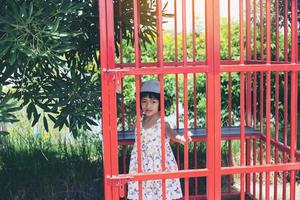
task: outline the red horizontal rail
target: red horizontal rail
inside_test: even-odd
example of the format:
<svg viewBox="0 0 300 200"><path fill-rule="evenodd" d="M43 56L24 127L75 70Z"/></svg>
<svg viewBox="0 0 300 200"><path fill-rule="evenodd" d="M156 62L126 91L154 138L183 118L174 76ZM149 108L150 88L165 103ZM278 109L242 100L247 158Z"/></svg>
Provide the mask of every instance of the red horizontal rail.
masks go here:
<svg viewBox="0 0 300 200"><path fill-rule="evenodd" d="M120 174L116 177L112 177L110 178L111 180L116 179L118 179L123 176L125 177L129 177L130 181L138 181L149 180L168 179L184 178L199 177L204 177L208 176L209 172L208 169L204 168L205 169L194 169L184 170L165 172L159 172L147 173L127 174Z"/></svg>
<svg viewBox="0 0 300 200"><path fill-rule="evenodd" d="M297 163L289 163L273 164L269 164L250 166L244 166L226 167L222 167L221 170L221 174L224 175L236 174L245 173L269 172L276 171L284 171L297 170L300 168L300 164L299 162Z"/></svg>
<svg viewBox="0 0 300 200"><path fill-rule="evenodd" d="M129 68L117 69L104 69L101 71L105 72L112 73L118 73L120 77L121 76L136 75L141 75L164 74L171 74L194 73L205 73L209 71L208 66L205 65L201 66L189 66L189 65L185 67L160 67L162 68L154 67L142 68L134 69L134 70ZM221 65L220 67L220 71L223 72L268 72L266 71L275 72L296 71L300 71L300 64L271 64L273 65L267 64L268 65L262 64L251 64L251 65L240 64L238 65Z"/></svg>
<svg viewBox="0 0 300 200"><path fill-rule="evenodd" d="M221 72L268 72L266 71L274 72L279 71L277 72L292 71L299 71L300 69L300 64L241 64L239 65L230 65L232 66L225 65L221 65Z"/></svg>
<svg viewBox="0 0 300 200"><path fill-rule="evenodd" d="M140 67L160 67L160 65L165 66L183 66L184 62L180 62L176 61L174 62L160 62L162 63L156 62L146 62L140 63ZM130 67L133 68L135 67L135 63L119 63L114 65L118 68ZM207 63L203 61L197 61L193 62L186 62L188 66L207 65Z"/></svg>
<svg viewBox="0 0 300 200"><path fill-rule="evenodd" d="M192 73L205 73L208 71L208 67L206 66L187 66L183 67L162 67L158 68L158 67L149 68L145 68L131 69L127 68L119 69L115 69L103 70L103 72L110 73L116 73L120 76L137 75L144 75L163 74L173 74Z"/></svg>
<svg viewBox="0 0 300 200"><path fill-rule="evenodd" d="M276 140L272 139L270 140L272 145L273 145L283 152L287 153L289 154L291 150L290 146L286 145L284 145L284 144L280 142L276 142ZM300 159L300 151L296 150L295 151L295 157L299 159ZM266 141L266 137L265 135L261 135L261 139L264 141Z"/></svg>

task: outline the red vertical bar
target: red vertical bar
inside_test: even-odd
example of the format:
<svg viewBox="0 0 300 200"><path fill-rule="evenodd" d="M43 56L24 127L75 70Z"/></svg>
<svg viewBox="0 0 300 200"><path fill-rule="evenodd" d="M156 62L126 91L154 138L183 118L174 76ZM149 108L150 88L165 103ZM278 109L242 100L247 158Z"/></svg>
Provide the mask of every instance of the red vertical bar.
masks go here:
<svg viewBox="0 0 300 200"><path fill-rule="evenodd" d="M244 72L241 72L240 75L240 135L240 166L244 166L245 164L245 102L245 78ZM240 188L241 194L240 199L243 200L245 199L245 175L246 174L242 173L240 175Z"/></svg>
<svg viewBox="0 0 300 200"><path fill-rule="evenodd" d="M141 154L141 129L140 125L141 120L140 101L140 89L141 81L140 76L135 76L136 85L136 111L137 121L136 125L137 141L137 148L138 156L137 154L138 166L138 173L142 173L142 168L141 163L142 165ZM138 4L138 0L133 0L134 18L134 39L135 59L135 68L140 68L140 47L139 42L140 44L139 37L139 14L138 9L139 5ZM142 196L143 192L142 189L142 181L139 181L138 184L139 196L139 200L142 200Z"/></svg>
<svg viewBox="0 0 300 200"><path fill-rule="evenodd" d="M140 44L139 37L139 19L138 14L139 16L138 9L138 0L133 0L134 18L134 41L135 57L135 66L136 68L140 68L140 47L139 42ZM140 87L140 86L141 85L137 86Z"/></svg>
<svg viewBox="0 0 300 200"><path fill-rule="evenodd" d="M296 111L297 104L296 87L298 86L296 76L297 71L293 72L291 72L291 112L291 130L290 135L291 133L290 142L291 140L290 149L290 161L291 163L295 163L296 161L295 154L297 142L297 132L296 127L297 109ZM290 198L291 200L295 200L295 170L291 170L290 185ZM293 56L292 59L293 61Z"/></svg>
<svg viewBox="0 0 300 200"><path fill-rule="evenodd" d="M121 80L121 95L122 93L121 102L121 107L122 123L122 130L125 131L125 109L124 98L124 94L123 81L123 77Z"/></svg>
<svg viewBox="0 0 300 200"><path fill-rule="evenodd" d="M250 15L250 11L251 7L250 4L250 0L246 0L246 60L249 61L251 60L251 30ZM246 74L246 121L246 126L251 126L251 73L249 72L247 73ZM250 165L250 151L251 147L250 144L250 140L246 140L246 165ZM246 174L246 192L250 193L250 175L248 174Z"/></svg>
<svg viewBox="0 0 300 200"><path fill-rule="evenodd" d="M194 106L194 128L197 128L197 75L195 72L193 75L193 98L194 102L193 100Z"/></svg>
<svg viewBox="0 0 300 200"><path fill-rule="evenodd" d="M110 140L110 130L108 124L109 126L109 114L108 110L109 110L108 106L103 106L102 107L102 117L103 139L103 148L105 153L103 154L104 162L104 183L105 199L107 200L111 200L112 198L112 192L111 187L108 183L108 176L111 176L111 163ZM106 9L106 0L99 0L98 4L99 14L99 26L101 31L100 34L100 49L102 53L100 54L101 64L101 70L103 71L107 69L107 32ZM101 86L102 104L103 105L107 102L108 102L109 96L108 97L109 92L107 92L107 76L105 73L101 73L101 78L102 82Z"/></svg>
<svg viewBox="0 0 300 200"><path fill-rule="evenodd" d="M228 126L231 127L232 121L231 117L232 105L232 88L231 90L232 84L232 79L230 71L228 74ZM228 0L228 40L228 60L230 60L232 59L231 50L231 0ZM229 166L232 166L232 147L231 140L229 140L228 143L228 152ZM232 191L232 184L233 180L232 179L232 175L229 175L228 184L228 192L231 193Z"/></svg>
<svg viewBox="0 0 300 200"><path fill-rule="evenodd" d="M246 59L248 62L251 58L251 31L250 14L250 8L251 10L250 4L250 0L246 0Z"/></svg>
<svg viewBox="0 0 300 200"><path fill-rule="evenodd" d="M230 71L228 74L228 126L231 127L232 123L232 115L231 117L232 113L232 77Z"/></svg>
<svg viewBox="0 0 300 200"><path fill-rule="evenodd" d="M271 88L270 84L271 84L270 71L266 72L266 164L270 164L270 136L271 132L270 127L270 118L271 112L270 108L271 92ZM270 197L270 172L266 172L266 200L268 200ZM267 55L267 59L268 61L268 57Z"/></svg>
<svg viewBox="0 0 300 200"><path fill-rule="evenodd" d="M179 95L178 90L178 74L176 74L176 79L175 83L176 91L175 96L176 94L176 128L179 129L179 100L178 93ZM177 153L177 161L178 167L180 170L180 145L178 144L176 145Z"/></svg>
<svg viewBox="0 0 300 200"><path fill-rule="evenodd" d="M105 153L103 155L103 159L105 159L104 164L104 177L105 179L104 184L105 198L106 200L110 200L113 198L112 195L112 185L108 184L108 178L112 176L112 171L111 162L112 158L111 157L110 141L110 137L109 116L109 106L108 104L109 100L109 96L107 80L107 76L103 73L101 73L102 82L101 87L102 85L102 105L106 105L107 106L102 106L102 112L103 140L103 148ZM105 67L104 65L101 66Z"/></svg>
<svg viewBox="0 0 300 200"><path fill-rule="evenodd" d="M262 200L262 194L263 196L262 190L263 178L263 174L261 171L259 174L259 200ZM259 148L260 156L260 165L264 164L263 163L263 141L264 140L260 139L260 150Z"/></svg>
<svg viewBox="0 0 300 200"><path fill-rule="evenodd" d="M174 37L175 41L174 44L175 52L174 57L175 65L178 66L178 46L177 29L177 0L174 0ZM176 127L178 130L179 126L179 105L178 88L178 74L176 74L175 77L175 86L176 90L175 94L176 102ZM176 145L177 153L177 162L179 170L180 170L180 145L178 144Z"/></svg>
<svg viewBox="0 0 300 200"><path fill-rule="evenodd" d="M124 63L123 62L123 52L122 37L122 20L119 21L120 25L119 36L120 37L119 42L120 47L119 48L120 64ZM122 16L122 1L119 1L118 4L118 14L121 20Z"/></svg>
<svg viewBox="0 0 300 200"><path fill-rule="evenodd" d="M205 31L206 39L206 59L208 67L208 71L206 75L207 79L206 90L207 98L206 102L207 108L207 113L206 117L207 127L206 134L207 132L207 150L206 161L208 170L207 185L207 199L210 200L221 199L221 173L220 175L221 159L220 157L221 153L221 141L220 118L219 114L220 110L220 106L215 102L220 102L220 85L219 66L220 62L219 45L220 40L219 39L220 35L219 28L219 5L217 0L212 0L210 1L205 1L206 5L205 6L205 21L206 33ZM212 158L214 159L207 159Z"/></svg>
<svg viewBox="0 0 300 200"><path fill-rule="evenodd" d="M256 125L257 119L256 120L257 110L257 74L258 73L254 72L253 93L253 125L254 129L256 129ZM253 139L253 164L255 167L256 163L256 158L257 160L256 151L256 139ZM253 176L253 196L256 197L256 174L254 171ZM254 7L256 7L255 5ZM256 58L255 59L256 61Z"/></svg>
<svg viewBox="0 0 300 200"><path fill-rule="evenodd" d="M284 55L285 61L288 61L288 1L286 0L284 0Z"/></svg>
<svg viewBox="0 0 300 200"><path fill-rule="evenodd" d="M284 116L284 144L286 147L287 143L287 136L288 118L287 114L288 106L288 96L287 98L288 92L288 72L284 72ZM287 61L288 61L288 1L286 0L284 0L284 60ZM282 195L283 200L286 200L286 192L287 172L285 171L283 171L283 188ZM283 162L286 163L287 161L287 159L286 152L283 152Z"/></svg>
<svg viewBox="0 0 300 200"><path fill-rule="evenodd" d="M220 5L220 1L218 0L214 0L213 11L213 22L214 38L213 42L214 46L213 68L214 78L214 119L213 123L214 123L215 150L215 161L214 159L215 165L215 190L216 194L215 195L215 199L221 199L221 114L220 116L221 110L221 92L220 87L221 89L220 76Z"/></svg>
<svg viewBox="0 0 300 200"><path fill-rule="evenodd" d="M137 116L136 123L136 131L137 137L136 135L137 143L137 153L138 169L138 173L142 173L142 161L141 154L142 150L141 143L141 119L140 100L140 89L141 81L139 76L135 76L136 85L135 83L136 91L136 118ZM138 187L139 193L138 191L139 196L139 200L140 200L144 199L142 197L143 190L142 192L142 181L139 181L138 183ZM138 67L138 63L137 65L139 59L136 59L136 67ZM139 51L136 51L136 55L137 53Z"/></svg>
<svg viewBox="0 0 300 200"><path fill-rule="evenodd" d="M126 152L127 146L126 145L122 145L122 151L123 165L123 173L126 174L127 173L126 169L127 165L126 158L127 157ZM124 200L127 200L127 196L125 195ZM126 195L126 186L125 188L125 193Z"/></svg>
<svg viewBox="0 0 300 200"><path fill-rule="evenodd" d="M251 74L252 73L248 72L246 74L246 93L247 91L246 98L247 96L246 103L246 126L251 126L251 89ZM251 155L251 147L250 140L246 140L246 165L250 165ZM246 174L246 192L250 193L250 175L248 174ZM251 0L247 0L249 1ZM249 58L250 60L250 57Z"/></svg>
<svg viewBox="0 0 300 200"><path fill-rule="evenodd" d="M231 56L232 58L231 53L231 0L228 0L228 60L230 60L232 59Z"/></svg>
<svg viewBox="0 0 300 200"><path fill-rule="evenodd" d="M199 168L196 166L198 166L197 151L197 142L194 142L194 169L195 169ZM195 195L198 195L198 179L196 176L195 181Z"/></svg>
<svg viewBox="0 0 300 200"><path fill-rule="evenodd" d="M228 160L229 160L228 162L229 166L233 166L232 157L232 144L230 139L228 142ZM228 184L228 192L231 193L232 191L232 181L233 183L232 175L229 175Z"/></svg>
<svg viewBox="0 0 300 200"><path fill-rule="evenodd" d="M270 17L271 19L270 12L270 1L266 1L266 59L267 63L270 63L271 61L271 21Z"/></svg>
<svg viewBox="0 0 300 200"><path fill-rule="evenodd" d="M253 164L255 167L256 163L256 158L257 160L256 151L256 139L253 139ZM253 191L253 195L256 199L256 174L254 171L253 176L253 186L252 184Z"/></svg>
<svg viewBox="0 0 300 200"><path fill-rule="evenodd" d="M243 24L244 19L243 10L243 1L239 1L239 21L240 25L239 29L240 35L240 64L244 64L244 35L243 30L244 22Z"/></svg>
<svg viewBox="0 0 300 200"><path fill-rule="evenodd" d="M175 51L174 58L175 56L174 60L176 64L177 67L178 57L178 45L177 30L177 0L174 0L174 40L175 38L174 45ZM176 76L177 78L177 73Z"/></svg>
<svg viewBox="0 0 300 200"><path fill-rule="evenodd" d="M253 41L254 55L254 60L257 60L257 49L256 42L257 38L256 21L256 0L253 0L253 19L254 17L253 22L254 26L253 30L254 29L253 37Z"/></svg>
<svg viewBox="0 0 300 200"><path fill-rule="evenodd" d="M278 142L279 142L279 72L276 72L275 75L275 141ZM277 185L278 173L276 170L274 173L274 199L277 199ZM279 163L278 162L278 148L279 147L275 146L275 164Z"/></svg>
<svg viewBox="0 0 300 200"><path fill-rule="evenodd" d="M293 63L297 63L298 61L298 16L298 11L297 0L295 0L291 2L291 33L292 31L291 38L291 44L292 48L291 55L291 62Z"/></svg>
<svg viewBox="0 0 300 200"><path fill-rule="evenodd" d="M182 31L183 37L182 35L183 51L183 66L184 68L187 64L187 54L186 33L187 35L186 28L186 0L182 0ZM184 74L184 135L187 141L188 137L188 95L187 74ZM185 143L184 148L184 169L187 170L188 168L188 143ZM185 188L185 192L184 199L187 200L189 199L189 180L190 179L186 178L184 180L185 185L184 190Z"/></svg>
<svg viewBox="0 0 300 200"><path fill-rule="evenodd" d="M231 118L232 110L232 77L230 71L228 74L228 126L231 127L232 123L232 116ZM229 153L228 151L229 161L229 166L232 166L232 147L231 140L228 141L228 145ZM232 192L232 188L231 188L233 180L232 179L232 175L229 175L229 181L228 188L228 192Z"/></svg>
<svg viewBox="0 0 300 200"><path fill-rule="evenodd" d="M256 130L257 116L257 74L258 73L254 72L254 76L253 89L253 126Z"/></svg>
<svg viewBox="0 0 300 200"><path fill-rule="evenodd" d="M264 76L263 72L260 72L260 132L263 133L264 129L264 105ZM259 174L259 199L261 200L262 198L262 186L263 174L261 171ZM260 163L262 166L263 162L263 141L264 140L260 139Z"/></svg>
<svg viewBox="0 0 300 200"><path fill-rule="evenodd" d="M183 52L183 66L185 67L187 64L187 45L186 43L187 39L186 22L186 0L182 0L182 36Z"/></svg>
<svg viewBox="0 0 300 200"><path fill-rule="evenodd" d="M195 45L195 35L196 37L195 30L195 3L194 1L196 0L192 0L192 60L195 61L196 50Z"/></svg>
<svg viewBox="0 0 300 200"><path fill-rule="evenodd" d="M110 110L109 111L109 117L110 125L109 127L111 131L110 135L111 139L110 144L111 149L112 165L111 163L112 169L112 176L117 176L119 173L119 165L117 165L112 161L118 160L118 146L117 129L117 122L116 118L117 114L116 109L116 101L114 100L115 101L110 100L109 103ZM115 77L109 75L109 79L108 90L110 93L109 95L110 99L116 99L116 82ZM119 199L119 191L117 187L112 187L113 195L112 193L113 199ZM114 55L113 57L112 55L111 60L114 59Z"/></svg>
<svg viewBox="0 0 300 200"><path fill-rule="evenodd" d="M177 161L178 169L180 170L181 169L180 165L181 167L180 162L180 145L178 144L176 144L177 158L176 157Z"/></svg>
<svg viewBox="0 0 300 200"><path fill-rule="evenodd" d="M264 30L263 26L264 28L263 19L264 19L263 14L263 2L264 1L260 0L260 49L261 47L260 52L261 60L264 60Z"/></svg>
<svg viewBox="0 0 300 200"><path fill-rule="evenodd" d="M279 61L280 46L279 45L279 0L276 0L275 3L276 14L275 15L276 31L276 61Z"/></svg>
<svg viewBox="0 0 300 200"><path fill-rule="evenodd" d="M287 142L288 126L288 91L288 72L284 72L284 142L284 146L287 146ZM283 171L283 200L287 199L286 198L286 190L287 176L287 172L285 171ZM283 153L283 162L286 163L287 161L287 157L285 151Z"/></svg>
<svg viewBox="0 0 300 200"><path fill-rule="evenodd" d="M246 165L251 165L251 141L250 139L246 139ZM250 174L246 174L246 192L249 193L250 193Z"/></svg>
<svg viewBox="0 0 300 200"><path fill-rule="evenodd" d="M125 110L124 97L123 93L124 95L123 80L123 76L121 79L121 107L122 125L122 130L125 131ZM122 22L120 19L120 28L119 32L120 38L119 42L120 46L119 49L120 55L119 53L120 59L120 64L123 64L123 51L122 34ZM122 16L122 1L119 1L118 4L119 8L118 6L119 11L118 14L121 20ZM126 146L125 147L126 149ZM126 162L126 159L125 160ZM126 197L125 198L126 200Z"/></svg>
<svg viewBox="0 0 300 200"><path fill-rule="evenodd" d="M161 163L162 167L162 172L164 172L166 167L166 151L165 146L166 148L165 141L165 122L164 117L165 119L164 110L165 112L164 105L164 79L163 75L159 75L160 85L160 104L161 108L160 112L161 118L161 141L162 155L162 159ZM166 199L166 181L164 178L162 181L162 199Z"/></svg>
<svg viewBox="0 0 300 200"><path fill-rule="evenodd" d="M186 73L184 75L184 136L186 139L186 141L188 141L188 77ZM186 142L184 145L184 170L188 170L189 168L189 160L188 151L189 147L188 146L188 142ZM189 179L187 178L185 178L185 197L184 195L185 200L188 200L189 198Z"/></svg>
<svg viewBox="0 0 300 200"><path fill-rule="evenodd" d="M116 107L116 101L110 101L105 105L109 105L109 128L111 132L110 134L111 140L110 138L111 158L111 168L112 176L120 174L119 173L118 165L113 164L113 163L117 158L118 160L118 143L117 134ZM115 68L115 48L114 43L115 45L114 36L114 17L113 1L107 1L106 4L106 11L107 33L107 65L108 69ZM116 79L110 75L110 76L107 77L109 82L108 83L108 91L106 90L109 94L109 99L116 99ZM112 187L112 199L118 199L119 197L119 192L117 187Z"/></svg>
<svg viewBox="0 0 300 200"><path fill-rule="evenodd" d="M270 127L270 118L271 112L270 108L271 92L271 85L270 87L271 81L270 76L271 76L270 72L267 72L266 75L266 125L266 164L270 164L270 136L271 132ZM268 65L271 61L271 25L270 6L270 1L266 1L266 61ZM266 200L269 200L270 196L270 172L266 172Z"/></svg>
<svg viewBox="0 0 300 200"><path fill-rule="evenodd" d="M297 97L298 75L298 71L295 71L291 72L291 133L290 162L292 163L296 162L295 153L295 152L297 148ZM298 61L298 10L297 1L295 0L291 2L291 33L292 31L291 38L291 44L292 48L291 57L291 62L293 63L297 63ZM290 191L290 199L293 200L295 199L295 170L291 170Z"/></svg>
<svg viewBox="0 0 300 200"><path fill-rule="evenodd" d="M165 140L165 128L164 101L164 79L163 75L159 75L160 85L160 104L161 108L160 112L161 118L161 138L162 158L161 162L162 168L162 172L166 171L165 170L166 157ZM158 40L158 59L159 67L163 67L163 41L162 22L162 4L161 0L157 0L156 2L157 6L156 12L157 16L157 20ZM166 199L166 181L164 178L162 181L162 199Z"/></svg>
<svg viewBox="0 0 300 200"><path fill-rule="evenodd" d="M195 72L193 75L193 89L194 97L193 95L194 103L194 128L197 128L197 94L196 96L197 92L197 76ZM198 163L197 156L197 144L198 143L194 142L194 167L195 169L199 168L197 167ZM195 178L195 193L197 196L198 192L198 178Z"/></svg>
<svg viewBox="0 0 300 200"><path fill-rule="evenodd" d="M174 0L174 36L175 40L174 45L175 51L174 58L176 66L178 66L178 46L177 29L177 0ZM176 127L178 130L179 126L179 105L178 88L178 75L177 73L175 79L176 94L175 92L176 98ZM179 145L177 145L177 152L178 150L177 157L177 161L180 168L180 162Z"/></svg>

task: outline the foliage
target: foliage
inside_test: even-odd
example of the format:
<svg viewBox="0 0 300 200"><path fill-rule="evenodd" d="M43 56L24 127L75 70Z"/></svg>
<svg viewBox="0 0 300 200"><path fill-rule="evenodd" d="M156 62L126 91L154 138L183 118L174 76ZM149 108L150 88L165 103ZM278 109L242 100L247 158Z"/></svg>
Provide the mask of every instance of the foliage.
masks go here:
<svg viewBox="0 0 300 200"><path fill-rule="evenodd" d="M90 125L95 125L94 119L101 114L99 97L101 88L99 77L99 48L98 9L97 0L82 0L78 1L66 0L2 0L0 6L0 49L2 49L0 56L0 85L8 85L14 87L14 93L6 98L14 98L21 102L23 107L27 106L28 118L32 120L32 126L42 120L47 131L48 129L49 119L54 122L54 127L61 128L66 125L76 136L78 129L89 129ZM147 11L141 13L141 23L142 27L140 37L145 44L151 41L154 36L153 23L156 17L153 10L145 16ZM124 19L122 26L127 31L123 32L123 40L132 41L133 11L131 7L125 7L131 5L130 0L125 0L122 19ZM143 10L154 6L154 1L141 0ZM119 16L115 14L115 21L120 21ZM120 26L116 25L116 33ZM114 6L119 2L114 1ZM3 92L1 98L5 98Z"/></svg>
<svg viewBox="0 0 300 200"><path fill-rule="evenodd" d="M16 117L11 113L13 113L19 110L20 108L17 104L17 103L13 101L12 97L12 93L8 92L6 93L8 94L3 94L4 92L2 91L2 87L0 84L0 122L5 123L11 123L16 122L18 121ZM8 133L9 132L0 129L0 136L3 135L7 135Z"/></svg>

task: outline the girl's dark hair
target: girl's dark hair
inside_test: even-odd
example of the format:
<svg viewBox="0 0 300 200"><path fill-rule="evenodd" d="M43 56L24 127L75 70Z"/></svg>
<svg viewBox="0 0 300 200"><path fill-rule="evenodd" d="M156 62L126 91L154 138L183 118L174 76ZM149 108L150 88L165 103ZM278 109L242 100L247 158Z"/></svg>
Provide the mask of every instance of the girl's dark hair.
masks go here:
<svg viewBox="0 0 300 200"><path fill-rule="evenodd" d="M150 99L155 99L159 101L159 104L158 111L160 111L160 95L159 93L149 92L141 92L140 95L140 99L141 99L145 97L152 98ZM140 107L142 110L141 102L140 100Z"/></svg>

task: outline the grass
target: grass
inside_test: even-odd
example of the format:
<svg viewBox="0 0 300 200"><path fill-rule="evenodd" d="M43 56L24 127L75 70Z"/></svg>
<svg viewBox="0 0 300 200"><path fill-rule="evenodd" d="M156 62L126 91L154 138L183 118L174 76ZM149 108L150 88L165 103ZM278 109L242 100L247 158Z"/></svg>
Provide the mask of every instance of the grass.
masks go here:
<svg viewBox="0 0 300 200"><path fill-rule="evenodd" d="M36 134L30 126L28 122L25 125L23 120L14 124L8 128L11 135L0 137L0 199L3 200L48 199L83 200L103 199L103 175L102 148L100 138L91 136L91 133L84 133L81 138L75 140L69 138L61 137L63 132L53 131L49 133L43 132Z"/></svg>

